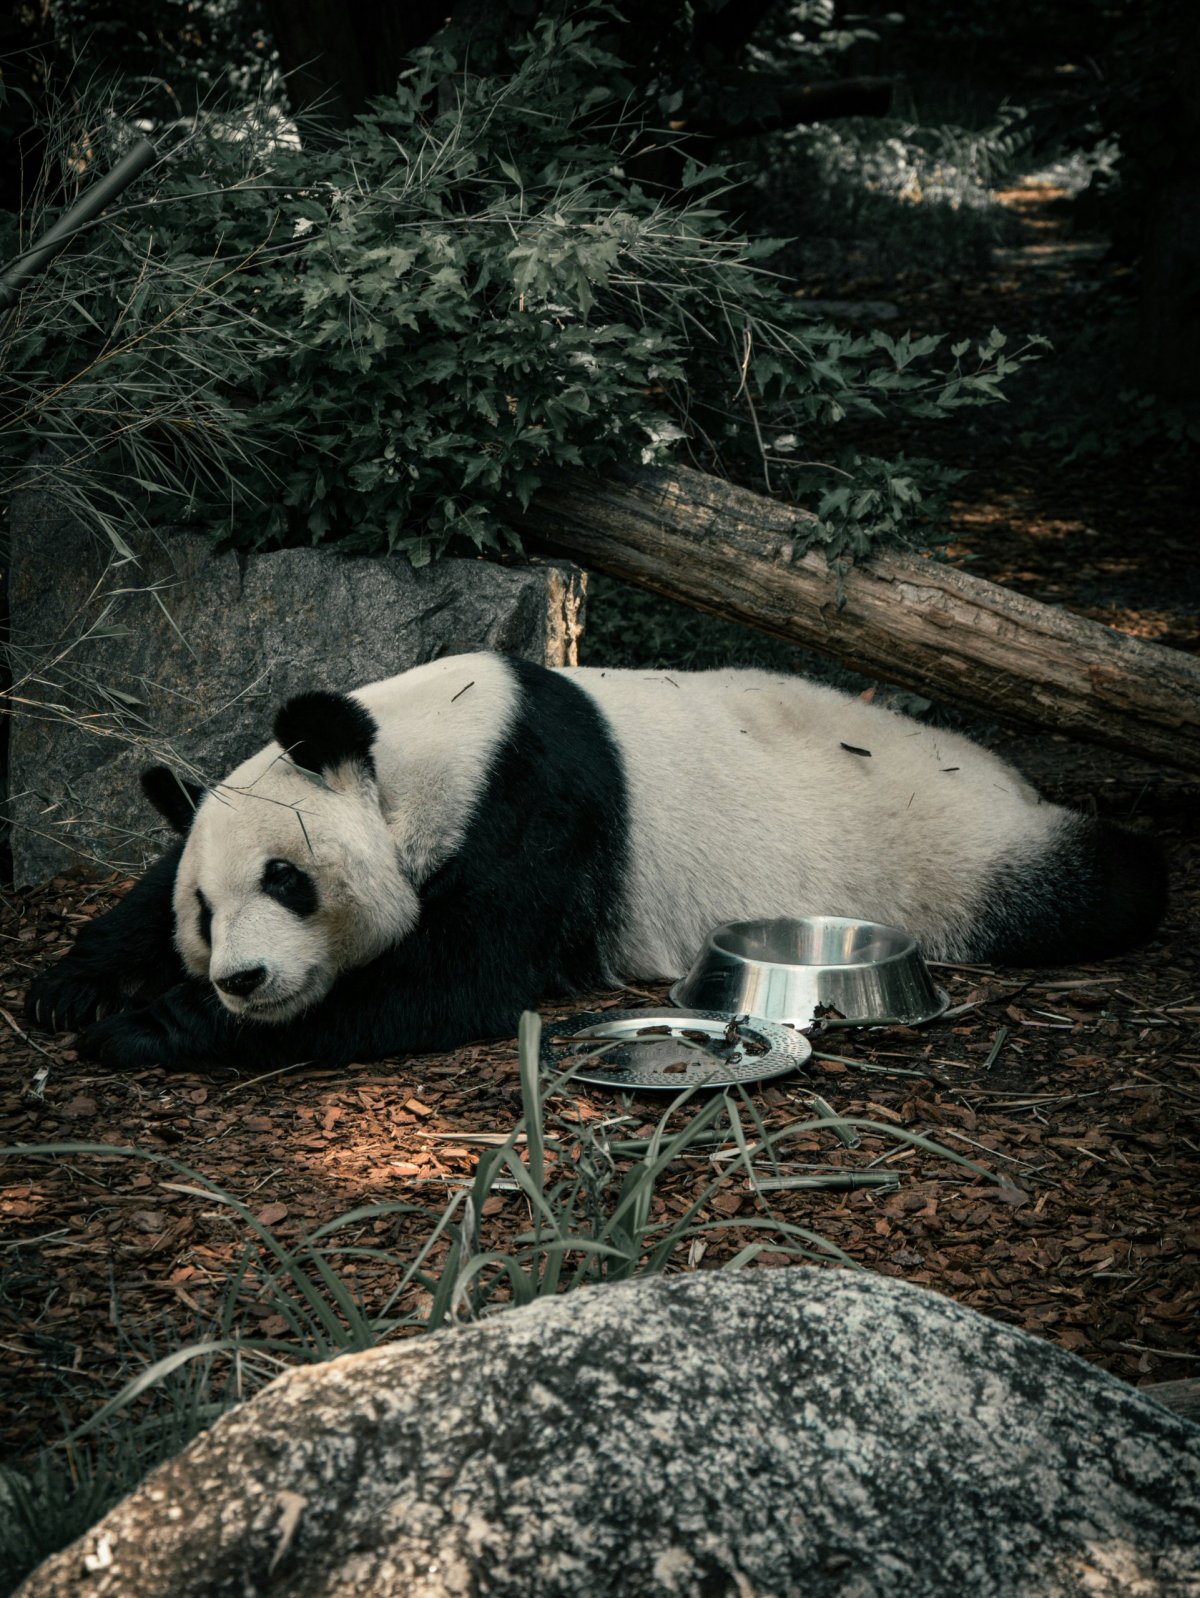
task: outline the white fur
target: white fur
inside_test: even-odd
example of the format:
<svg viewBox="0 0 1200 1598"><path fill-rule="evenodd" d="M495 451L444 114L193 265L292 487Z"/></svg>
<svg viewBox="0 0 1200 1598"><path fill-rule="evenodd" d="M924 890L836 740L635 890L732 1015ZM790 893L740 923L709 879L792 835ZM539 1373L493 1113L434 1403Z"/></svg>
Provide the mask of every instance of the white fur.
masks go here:
<svg viewBox="0 0 1200 1598"><path fill-rule="evenodd" d="M455 851L493 755L511 725L518 703L518 689L502 658L488 653L446 657L354 691L352 695L373 714L380 729L374 754L387 825L406 871L418 885Z"/></svg>
<svg viewBox="0 0 1200 1598"><path fill-rule="evenodd" d="M1064 820L1064 811L1044 803L1013 769L973 743L803 679L739 670L700 673L582 670L569 673L597 704L612 728L626 765L632 815L628 929L620 969L628 978L675 977L685 972L712 927L731 920L816 914L845 915L905 926L935 959L958 941L975 918L989 869L1001 856L1014 861L1040 846ZM843 744L871 751L869 756L850 753Z"/></svg>

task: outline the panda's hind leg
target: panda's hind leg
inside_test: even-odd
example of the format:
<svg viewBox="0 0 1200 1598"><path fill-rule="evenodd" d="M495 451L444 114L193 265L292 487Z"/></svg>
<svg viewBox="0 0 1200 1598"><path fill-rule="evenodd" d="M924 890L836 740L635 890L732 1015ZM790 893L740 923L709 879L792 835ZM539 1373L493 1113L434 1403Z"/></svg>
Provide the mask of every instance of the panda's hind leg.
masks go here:
<svg viewBox="0 0 1200 1598"><path fill-rule="evenodd" d="M129 1006L180 980L184 969L174 946L173 887L182 847L179 843L158 860L117 906L85 927L66 956L32 983L25 1001L26 1013L36 1024L50 1031L78 1031L103 1015Z"/></svg>
<svg viewBox="0 0 1200 1598"><path fill-rule="evenodd" d="M1060 823L1040 854L998 865L985 896L974 946L957 957L1015 966L1071 965L1115 957L1152 939L1163 917L1167 898L1167 873L1161 845L1153 837L1065 810Z"/></svg>

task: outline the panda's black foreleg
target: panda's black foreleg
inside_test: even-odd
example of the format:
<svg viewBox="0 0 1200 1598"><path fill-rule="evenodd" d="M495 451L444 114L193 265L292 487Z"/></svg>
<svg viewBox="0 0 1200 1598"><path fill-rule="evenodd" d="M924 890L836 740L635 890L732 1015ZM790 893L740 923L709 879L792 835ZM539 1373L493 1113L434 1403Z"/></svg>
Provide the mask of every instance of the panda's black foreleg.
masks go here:
<svg viewBox="0 0 1200 1598"><path fill-rule="evenodd" d="M82 1033L81 1043L85 1053L113 1067L139 1067L155 1065L182 1070L201 1064L240 1062L252 1065L281 1063L275 1028L246 1025L228 1014L208 983L185 977L151 1002L97 1020Z"/></svg>
<svg viewBox="0 0 1200 1598"><path fill-rule="evenodd" d="M85 927L66 956L32 982L24 1006L32 1021L50 1031L77 1031L108 1011L124 1009L147 994L179 979L184 970L174 945L173 886L183 843L177 844L158 860L117 906Z"/></svg>
<svg viewBox="0 0 1200 1598"><path fill-rule="evenodd" d="M560 987L545 950L552 945L533 918L511 926L507 938L496 937L488 906L460 899L446 907L428 907L416 935L366 965L344 973L323 1000L286 1023L272 1024L235 1017L226 1010L209 983L190 978L180 981L152 1002L97 1021L81 1035L83 1050L116 1068L155 1065L174 1070L223 1064L257 1072L310 1060L328 1066L456 1047L475 1038L511 1035L521 1011Z"/></svg>
<svg viewBox="0 0 1200 1598"><path fill-rule="evenodd" d="M172 1070L224 1064L255 1072L306 1061L333 1065L456 1046L478 1037L502 1035L514 1029L520 1010L537 1002L538 990L532 983L519 992L486 977L486 961L469 962L459 983L446 982L446 958L432 959L423 939L416 958L388 956L343 976L325 1000L283 1025L257 1023L231 1016L208 984L188 977L152 1002L99 1020L82 1032L82 1050L116 1069L157 1065Z"/></svg>
<svg viewBox="0 0 1200 1598"><path fill-rule="evenodd" d="M254 1071L309 1061L335 1065L357 1059L376 1059L420 1044L420 1032L392 1008L382 1029L378 1023L379 994L370 994L365 1008L347 1004L344 997L315 1006L293 1021L280 1025L256 1023L232 1016L219 1001L209 984L188 978L172 987L151 1003L99 1019L82 1033L80 1044L85 1053L116 1069L157 1065L167 1069L188 1069L223 1064Z"/></svg>

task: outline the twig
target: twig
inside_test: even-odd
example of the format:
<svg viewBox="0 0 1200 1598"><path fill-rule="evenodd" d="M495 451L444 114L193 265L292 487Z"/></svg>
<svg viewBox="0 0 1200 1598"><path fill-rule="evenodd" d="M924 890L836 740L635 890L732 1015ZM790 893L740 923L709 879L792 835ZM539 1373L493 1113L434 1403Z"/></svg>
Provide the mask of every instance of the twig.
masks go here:
<svg viewBox="0 0 1200 1598"><path fill-rule="evenodd" d="M283 1074L308 1066L316 1064L315 1060L302 1060L259 1075L247 1081L236 1084L227 1090L226 1097L231 1097L235 1094L248 1089L262 1082Z"/></svg>
<svg viewBox="0 0 1200 1598"><path fill-rule="evenodd" d="M476 1144L488 1147L500 1147L512 1141L516 1145L524 1145L526 1138L525 1133L513 1134L478 1132L447 1133L434 1131L416 1126L413 1131L426 1138L453 1142L467 1145Z"/></svg>
<svg viewBox="0 0 1200 1598"><path fill-rule="evenodd" d="M944 1011L936 1018L940 1021L955 1019L974 1010L1002 1002L1010 1002L1019 997L1034 985L1028 981L1002 992L990 994L981 999L955 1006Z"/></svg>
<svg viewBox="0 0 1200 1598"><path fill-rule="evenodd" d="M844 1030L849 1029L870 1030L897 1027L914 1028L912 1017L885 1016L871 1019L853 1019L841 1017L820 1018L812 1035L818 1036L826 1030ZM929 1019L942 1020L945 1011Z"/></svg>
<svg viewBox="0 0 1200 1598"><path fill-rule="evenodd" d="M1036 1172L1042 1168L1017 1157L1006 1154L964 1134L956 1129L943 1126L939 1128L939 1136L953 1137L981 1150L991 1157L1000 1159L1017 1164L1027 1170Z"/></svg>
<svg viewBox="0 0 1200 1598"><path fill-rule="evenodd" d="M0 1007L0 1015L20 1038L27 1044L55 1064L54 1058L47 1050L28 1036L16 1022L8 1010Z"/></svg>
<svg viewBox="0 0 1200 1598"><path fill-rule="evenodd" d="M747 1191L771 1191L817 1189L838 1190L873 1189L878 1191L898 1190L901 1184L899 1178L891 1173L867 1170L863 1171L841 1171L815 1175L769 1178L756 1178L753 1185L747 1183Z"/></svg>
<svg viewBox="0 0 1200 1598"><path fill-rule="evenodd" d="M981 1072L985 1073L991 1070L997 1059L1009 1034L1009 1029L1002 1025L997 1032L991 1049L981 1068Z"/></svg>
<svg viewBox="0 0 1200 1598"><path fill-rule="evenodd" d="M876 1064L814 1050L811 1057L816 1060L826 1061L846 1066L852 1069L874 1074L899 1075L931 1081L940 1086L949 1087L954 1085L929 1070L915 1070L897 1067L884 1066Z"/></svg>
<svg viewBox="0 0 1200 1598"><path fill-rule="evenodd" d="M1200 1356L1193 1352L1185 1351L1169 1350L1135 1342L1129 1342L1118 1345L1123 1349L1152 1354L1158 1358L1196 1361Z"/></svg>

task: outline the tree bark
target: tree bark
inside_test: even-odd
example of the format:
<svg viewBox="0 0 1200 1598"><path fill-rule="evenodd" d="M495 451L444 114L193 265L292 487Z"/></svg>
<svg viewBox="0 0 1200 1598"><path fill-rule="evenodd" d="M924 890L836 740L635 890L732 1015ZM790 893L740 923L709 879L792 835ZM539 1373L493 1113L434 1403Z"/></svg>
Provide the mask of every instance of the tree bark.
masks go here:
<svg viewBox="0 0 1200 1598"><path fill-rule="evenodd" d="M1200 1378L1186 1378L1144 1385L1136 1389L1142 1394L1153 1399L1164 1407L1200 1425Z"/></svg>
<svg viewBox="0 0 1200 1598"><path fill-rule="evenodd" d="M387 0L264 0L268 23L286 78L289 101L294 111L305 112L330 125L344 127L375 98L394 90L399 72L408 64L408 53L444 25L449 7L441 0L408 0L398 7Z"/></svg>
<svg viewBox="0 0 1200 1598"><path fill-rule="evenodd" d="M602 482L581 473L558 473L518 520L524 532L591 567L837 658L869 674L1017 723L1032 724L1190 771L1200 771L1200 660L1129 636L931 560L886 552L844 567L842 604L837 575L820 551L800 553L812 514L687 468L626 468Z"/></svg>

